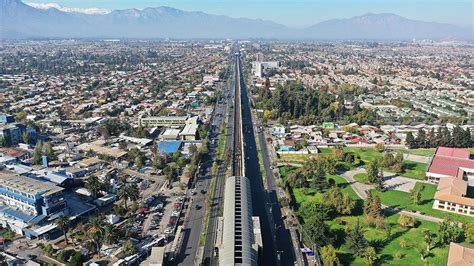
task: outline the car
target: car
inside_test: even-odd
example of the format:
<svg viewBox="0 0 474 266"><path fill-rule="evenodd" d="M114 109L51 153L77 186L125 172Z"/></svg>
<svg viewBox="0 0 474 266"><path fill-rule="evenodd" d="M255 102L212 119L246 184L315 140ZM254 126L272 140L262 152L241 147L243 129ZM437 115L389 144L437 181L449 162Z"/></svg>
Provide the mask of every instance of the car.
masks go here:
<svg viewBox="0 0 474 266"><path fill-rule="evenodd" d="M164 232L164 233L169 234L170 234L174 231L170 228L167 228Z"/></svg>
<svg viewBox="0 0 474 266"><path fill-rule="evenodd" d="M192 194L193 196L197 194L195 190L192 190L191 192L191 196Z"/></svg>
<svg viewBox="0 0 474 266"><path fill-rule="evenodd" d="M207 191L203 189L204 190L201 190L202 195L203 194L207 193Z"/></svg>
<svg viewBox="0 0 474 266"><path fill-rule="evenodd" d="M180 210L174 210L172 213L172 215L179 215L180 214Z"/></svg>
<svg viewBox="0 0 474 266"><path fill-rule="evenodd" d="M198 210L202 208L201 206L197 204L195 207L197 211Z"/></svg>

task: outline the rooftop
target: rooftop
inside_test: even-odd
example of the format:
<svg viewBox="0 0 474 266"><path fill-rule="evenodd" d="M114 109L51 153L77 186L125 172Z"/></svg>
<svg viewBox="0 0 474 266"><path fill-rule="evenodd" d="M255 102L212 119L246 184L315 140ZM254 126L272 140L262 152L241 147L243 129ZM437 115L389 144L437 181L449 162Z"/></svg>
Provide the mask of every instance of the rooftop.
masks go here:
<svg viewBox="0 0 474 266"><path fill-rule="evenodd" d="M63 190L62 188L49 183L44 182L31 178L7 172L0 172L0 178L2 186L14 189L34 195L41 194L52 194Z"/></svg>

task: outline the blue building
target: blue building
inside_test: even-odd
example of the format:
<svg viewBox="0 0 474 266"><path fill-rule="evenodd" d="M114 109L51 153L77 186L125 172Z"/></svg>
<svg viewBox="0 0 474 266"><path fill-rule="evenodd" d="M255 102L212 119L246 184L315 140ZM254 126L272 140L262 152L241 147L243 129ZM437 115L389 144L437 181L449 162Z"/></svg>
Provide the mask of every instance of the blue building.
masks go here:
<svg viewBox="0 0 474 266"><path fill-rule="evenodd" d="M11 123L15 122L15 120L14 116L5 114L0 114L0 123Z"/></svg>
<svg viewBox="0 0 474 266"><path fill-rule="evenodd" d="M8 206L33 217L42 215L47 216L65 209L67 207L63 195L63 188L50 183L48 183L28 177L10 173L0 172L0 205Z"/></svg>
<svg viewBox="0 0 474 266"><path fill-rule="evenodd" d="M180 149L182 144L182 141L177 141L172 140L168 141L160 141L158 144L158 152L161 153L172 154Z"/></svg>

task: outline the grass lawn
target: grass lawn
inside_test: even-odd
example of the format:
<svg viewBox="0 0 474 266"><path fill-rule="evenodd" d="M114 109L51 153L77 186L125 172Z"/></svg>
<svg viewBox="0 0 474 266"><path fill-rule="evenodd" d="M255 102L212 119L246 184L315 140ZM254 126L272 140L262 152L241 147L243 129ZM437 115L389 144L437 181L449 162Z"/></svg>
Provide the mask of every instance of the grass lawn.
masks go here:
<svg viewBox="0 0 474 266"><path fill-rule="evenodd" d="M405 160L403 163L405 168L404 172L400 174L402 176L415 179L423 180L425 177L427 165L423 163L414 162L414 161Z"/></svg>
<svg viewBox="0 0 474 266"><path fill-rule="evenodd" d="M373 148L346 148L348 147L344 148L344 151L348 153L352 153L359 156L364 163L366 164L374 160L379 159L383 159L384 155L384 154L379 152Z"/></svg>
<svg viewBox="0 0 474 266"><path fill-rule="evenodd" d="M435 148L420 148L418 149L400 149L399 151L405 154L411 154L415 155L424 156L430 157L434 155L436 150Z"/></svg>
<svg viewBox="0 0 474 266"><path fill-rule="evenodd" d="M407 210L412 211L418 212L432 216L442 218L446 218L449 214L454 219L463 222L473 222L473 218L457 214L445 212L443 211L432 209L433 201L434 203L433 197L436 191L436 186L434 185L417 182L414 189L420 188L423 184L424 188L421 198L421 201L419 205L415 204L410 198L408 193L400 191L390 190L383 192L372 190L373 193L379 194L381 199L382 203L389 206Z"/></svg>
<svg viewBox="0 0 474 266"><path fill-rule="evenodd" d="M360 173L355 175L354 174L354 179L359 182L361 183L368 184L369 184L368 179L367 173Z"/></svg>
<svg viewBox="0 0 474 266"><path fill-rule="evenodd" d="M369 227L364 223L365 219L363 214L358 216L346 216L340 217L328 222L334 232L336 232L336 238L334 244L338 251L338 257L343 265L366 265L365 260L358 256L354 256L344 242L344 229L346 225L353 227L358 218L364 229L364 235L371 245L376 248L379 259L376 264L389 265L423 265L424 263L421 259L419 253L419 249L424 247L424 230L429 230L434 233L438 232L439 227L436 223L424 221L419 221L416 228L401 228L397 222L400 215L392 215L386 218L386 222L392 224L391 237L386 239L385 230ZM430 252L430 256L425 260L431 265L443 265L447 264L448 245L434 247ZM404 248L400 247L400 240L405 239L406 245ZM394 258L397 252L401 253L401 259Z"/></svg>
<svg viewBox="0 0 474 266"><path fill-rule="evenodd" d="M319 149L319 153L317 154L279 154L279 159L282 161L305 161L312 157L316 158L322 156L327 156L332 154L332 148L317 148Z"/></svg>

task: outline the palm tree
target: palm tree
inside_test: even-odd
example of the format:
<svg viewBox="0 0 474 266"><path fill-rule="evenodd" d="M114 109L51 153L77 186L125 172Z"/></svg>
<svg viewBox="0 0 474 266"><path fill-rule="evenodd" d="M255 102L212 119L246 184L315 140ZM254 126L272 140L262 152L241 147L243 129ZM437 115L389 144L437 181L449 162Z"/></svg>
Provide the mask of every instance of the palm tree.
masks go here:
<svg viewBox="0 0 474 266"><path fill-rule="evenodd" d="M139 193L140 195L139 189L136 183L133 183L128 186L127 187L127 193L130 200L135 201L139 199Z"/></svg>
<svg viewBox="0 0 474 266"><path fill-rule="evenodd" d="M105 230L103 224L103 223L100 217L96 216L91 218L86 226L86 232L88 236L94 243L96 247L96 251L100 257L100 249L104 236Z"/></svg>
<svg viewBox="0 0 474 266"><path fill-rule="evenodd" d="M113 239L114 240L116 235L115 226L109 223L108 223L104 225L104 238L106 243L109 244L113 243Z"/></svg>
<svg viewBox="0 0 474 266"><path fill-rule="evenodd" d="M125 209L128 209L128 204L127 206L128 198L128 191L127 186L124 185L120 187L117 192L117 197L120 199L124 201L124 205Z"/></svg>
<svg viewBox="0 0 474 266"><path fill-rule="evenodd" d="M60 215L56 220L55 222L58 227L62 230L65 240L66 244L68 244L67 232L69 228L70 224L70 220L68 216L64 215Z"/></svg>
<svg viewBox="0 0 474 266"><path fill-rule="evenodd" d="M91 175L87 180L85 186L86 189L91 193L93 197L97 197L101 189L102 185L100 181L97 176L93 175Z"/></svg>

